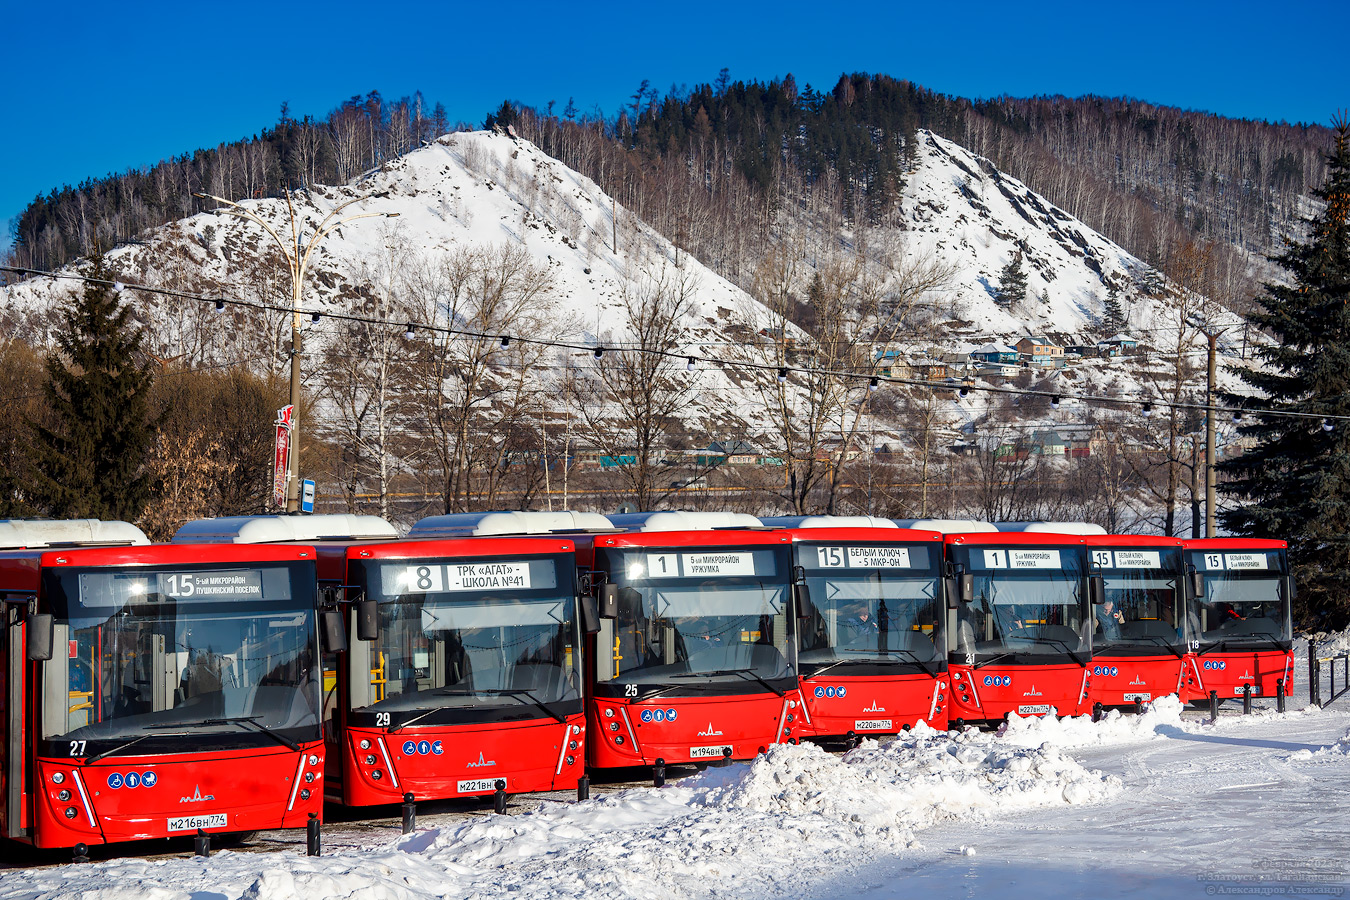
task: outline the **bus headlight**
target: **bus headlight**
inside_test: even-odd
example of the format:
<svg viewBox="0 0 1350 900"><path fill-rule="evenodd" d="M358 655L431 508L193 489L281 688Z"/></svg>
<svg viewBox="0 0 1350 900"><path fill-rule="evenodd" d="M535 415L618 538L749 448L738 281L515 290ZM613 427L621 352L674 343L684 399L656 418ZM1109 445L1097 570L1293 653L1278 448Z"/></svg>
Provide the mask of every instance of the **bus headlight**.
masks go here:
<svg viewBox="0 0 1350 900"><path fill-rule="evenodd" d="M78 813L77 809L74 806L68 807L64 810L64 814L67 819L73 819L77 817Z"/></svg>
<svg viewBox="0 0 1350 900"><path fill-rule="evenodd" d="M65 779L65 776L63 772L57 771L52 774L51 779L53 783L59 785L63 783Z"/></svg>

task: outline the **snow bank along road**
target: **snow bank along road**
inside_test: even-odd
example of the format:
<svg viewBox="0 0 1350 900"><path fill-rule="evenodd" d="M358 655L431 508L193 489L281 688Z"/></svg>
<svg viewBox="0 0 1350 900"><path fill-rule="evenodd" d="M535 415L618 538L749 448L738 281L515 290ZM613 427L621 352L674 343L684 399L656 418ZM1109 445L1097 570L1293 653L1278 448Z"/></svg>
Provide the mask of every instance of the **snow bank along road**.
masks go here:
<svg viewBox="0 0 1350 900"><path fill-rule="evenodd" d="M1068 897L1089 896L1190 897L1258 893L1338 896L1350 882L1344 847L1350 826L1350 712L1333 709L1223 717L1212 727L1167 697L1138 718L1110 714L1106 721L1017 719L996 734L974 731L951 735L922 728L882 745L871 741L839 758L813 746L780 746L751 763L713 769L659 789L638 786L581 803L546 801L524 815L421 816L418 831L404 837L384 828L339 828L320 858L305 857L302 846L278 852L220 852L209 858L136 858L0 872L0 899L71 897L87 900L310 900L314 898L445 898L908 897L921 890L932 896Z"/></svg>

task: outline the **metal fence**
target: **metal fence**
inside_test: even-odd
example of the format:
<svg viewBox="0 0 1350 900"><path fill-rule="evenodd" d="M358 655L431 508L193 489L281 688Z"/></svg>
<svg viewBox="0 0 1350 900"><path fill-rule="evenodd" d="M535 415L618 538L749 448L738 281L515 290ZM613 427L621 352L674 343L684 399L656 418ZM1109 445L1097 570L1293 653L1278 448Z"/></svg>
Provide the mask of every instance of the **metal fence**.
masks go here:
<svg viewBox="0 0 1350 900"><path fill-rule="evenodd" d="M1319 707L1325 707L1343 695L1350 691L1350 652L1343 652L1333 655L1319 656L1316 641L1310 639L1308 648L1309 688L1310 703ZM1327 693L1322 695L1322 674L1325 669L1327 679ZM1337 687L1337 663L1341 663L1341 674L1339 691Z"/></svg>

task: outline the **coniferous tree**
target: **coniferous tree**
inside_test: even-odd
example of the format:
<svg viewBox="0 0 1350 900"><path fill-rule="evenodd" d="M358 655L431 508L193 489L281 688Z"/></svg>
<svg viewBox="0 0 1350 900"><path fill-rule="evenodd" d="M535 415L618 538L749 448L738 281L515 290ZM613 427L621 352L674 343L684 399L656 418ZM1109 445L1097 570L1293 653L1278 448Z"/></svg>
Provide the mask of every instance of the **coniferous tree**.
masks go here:
<svg viewBox="0 0 1350 900"><path fill-rule="evenodd" d="M1025 300L1027 291L1027 278L1023 263L1023 255L1020 248L1015 250L1011 259L1003 269L1000 275L1000 286L998 290L996 299L999 304L1010 308L1015 304Z"/></svg>
<svg viewBox="0 0 1350 900"><path fill-rule="evenodd" d="M64 518L136 519L144 508L150 492L144 465L154 432L147 400L153 377L140 352L143 333L130 323L130 308L120 303L102 256L95 254L83 292L63 308L54 351L47 357L44 392L53 414L54 426L35 425L34 505L48 515Z"/></svg>
<svg viewBox="0 0 1350 900"><path fill-rule="evenodd" d="M1322 419L1350 415L1350 125L1344 118L1337 122L1326 184L1314 194L1326 204L1324 211L1311 220L1306 243L1288 242L1283 253L1273 259L1290 274L1288 284L1267 284L1249 321L1275 336L1279 343L1256 351L1266 368L1237 371L1243 380L1266 395L1261 405L1298 416L1258 415L1240 430L1259 442L1253 449L1221 466L1234 479L1222 486L1227 493L1250 502L1221 515L1226 528L1240 534L1289 540L1291 563L1300 586L1300 606L1323 624L1340 626L1350 620L1350 419Z"/></svg>
<svg viewBox="0 0 1350 900"><path fill-rule="evenodd" d="M1126 317L1120 299L1118 288L1113 284L1108 286L1108 292L1104 307L1102 326L1105 336L1109 337L1124 330L1126 323Z"/></svg>

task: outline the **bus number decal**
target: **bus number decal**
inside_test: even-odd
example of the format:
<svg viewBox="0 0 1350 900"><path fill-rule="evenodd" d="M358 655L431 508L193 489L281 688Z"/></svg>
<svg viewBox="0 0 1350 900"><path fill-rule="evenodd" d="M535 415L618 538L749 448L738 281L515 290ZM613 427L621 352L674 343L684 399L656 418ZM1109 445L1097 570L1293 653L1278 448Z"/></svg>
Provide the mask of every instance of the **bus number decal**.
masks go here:
<svg viewBox="0 0 1350 900"><path fill-rule="evenodd" d="M84 740L76 740L74 741L70 741L70 751L69 755L72 757L81 757L85 755L86 741Z"/></svg>
<svg viewBox="0 0 1350 900"><path fill-rule="evenodd" d="M1108 550L1095 550L1091 553L1093 565L1102 568L1112 568L1112 553Z"/></svg>
<svg viewBox="0 0 1350 900"><path fill-rule="evenodd" d="M820 568L835 568L844 567L844 561L843 548L839 547L817 547Z"/></svg>
<svg viewBox="0 0 1350 900"><path fill-rule="evenodd" d="M624 697L636 697L638 693L637 685L634 683L624 684Z"/></svg>
<svg viewBox="0 0 1350 900"><path fill-rule="evenodd" d="M386 712L376 712L376 727L386 727L390 725L390 713Z"/></svg>

